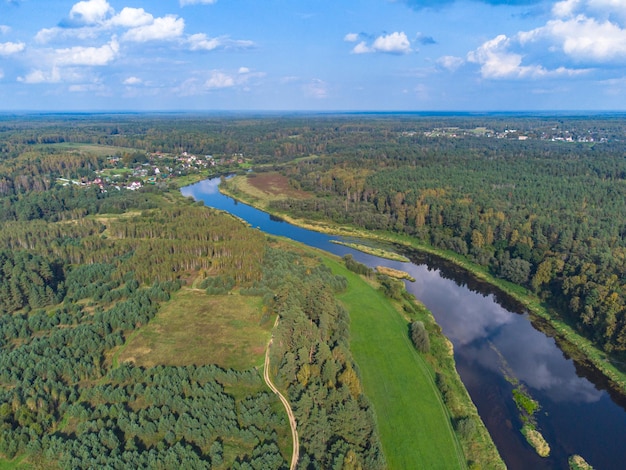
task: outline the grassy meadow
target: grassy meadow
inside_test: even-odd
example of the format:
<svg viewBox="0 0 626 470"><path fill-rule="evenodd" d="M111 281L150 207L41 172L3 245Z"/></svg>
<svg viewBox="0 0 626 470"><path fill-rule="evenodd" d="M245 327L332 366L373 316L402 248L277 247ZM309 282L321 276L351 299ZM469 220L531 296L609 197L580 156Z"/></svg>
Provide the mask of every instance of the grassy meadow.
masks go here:
<svg viewBox="0 0 626 470"><path fill-rule="evenodd" d="M176 366L213 363L226 368L245 369L263 364L265 348L269 340L273 323L269 320L261 324L262 312L261 299L257 297L247 297L236 294L230 295L209 296L202 290L189 289L183 288L172 296L171 300L165 305L153 320L133 334L122 349L115 354L117 363L131 361L140 366L171 365Z"/></svg>
<svg viewBox="0 0 626 470"><path fill-rule="evenodd" d="M408 326L406 321L382 293L374 289L365 280L350 272L338 262L327 259L326 263L337 273L349 279L349 287L339 298L349 311L351 322L351 349L358 365L365 393L374 406L381 440L387 461L390 469L425 468L453 469L466 467L465 458L451 426L450 418L435 384L432 370L415 349L408 338Z"/></svg>
<svg viewBox="0 0 626 470"><path fill-rule="evenodd" d="M122 153L127 153L142 152L141 149L94 144L90 143L82 143L62 142L64 143L42 144L42 147L48 148L52 147L61 151L79 151L105 157L115 155Z"/></svg>

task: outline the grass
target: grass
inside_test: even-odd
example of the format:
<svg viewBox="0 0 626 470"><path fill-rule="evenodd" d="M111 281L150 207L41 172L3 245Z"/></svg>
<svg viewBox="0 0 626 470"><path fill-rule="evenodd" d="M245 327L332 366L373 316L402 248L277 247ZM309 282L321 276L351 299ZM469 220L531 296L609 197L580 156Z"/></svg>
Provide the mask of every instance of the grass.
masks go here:
<svg viewBox="0 0 626 470"><path fill-rule="evenodd" d="M525 424L522 428L521 432L524 436L528 442L535 450L539 456L544 457L549 457L551 450L549 445L540 432L539 432L530 424Z"/></svg>
<svg viewBox="0 0 626 470"><path fill-rule="evenodd" d="M359 251L379 257L402 262L409 262L410 260L406 257L402 255L380 248L371 247L366 245L348 242L344 242L335 240L331 240L331 243L342 245L352 248Z"/></svg>
<svg viewBox="0 0 626 470"><path fill-rule="evenodd" d="M376 266L376 272L396 279L405 279L415 283L415 279L408 273L404 271L391 268L383 266Z"/></svg>
<svg viewBox="0 0 626 470"><path fill-rule="evenodd" d="M208 296L202 290L182 289L163 307L154 319L131 336L126 344L115 355L114 362L132 361L138 365L148 367L159 365L172 365L176 366L213 363L226 368L245 369L263 364L265 347L271 335L272 322L268 320L261 324L262 314L261 299L254 297L245 297L237 294L214 296Z"/></svg>
<svg viewBox="0 0 626 470"><path fill-rule="evenodd" d="M13 459L9 460L3 459L5 458L0 458L0 470L12 470L16 469L25 470L33 468L32 466L24 461L25 456L18 456Z"/></svg>
<svg viewBox="0 0 626 470"><path fill-rule="evenodd" d="M228 181L228 186L235 192L242 192L257 202L259 206L265 208L269 205L270 201L278 200L286 198L304 199L312 197L311 194L290 187L288 178L276 172L268 172L266 173L260 173L251 178L246 175L240 175L235 177Z"/></svg>
<svg viewBox="0 0 626 470"><path fill-rule="evenodd" d="M76 150L94 154L100 156L104 156L104 157L126 152L128 153L143 152L142 150L133 148L111 146L86 143L75 143L65 142L63 143L45 144L41 145L46 148L52 147L63 151L63 150L67 151Z"/></svg>
<svg viewBox="0 0 626 470"><path fill-rule="evenodd" d="M350 272L337 261L326 258L325 262L336 273L348 278L349 286L346 292L338 296L350 312L351 324L351 350L358 365L365 393L372 403L376 414L382 446L390 469L423 468L440 468L444 469L465 468L465 458L451 426L450 418L435 383L432 370L409 342L407 322L387 299L364 280Z"/></svg>

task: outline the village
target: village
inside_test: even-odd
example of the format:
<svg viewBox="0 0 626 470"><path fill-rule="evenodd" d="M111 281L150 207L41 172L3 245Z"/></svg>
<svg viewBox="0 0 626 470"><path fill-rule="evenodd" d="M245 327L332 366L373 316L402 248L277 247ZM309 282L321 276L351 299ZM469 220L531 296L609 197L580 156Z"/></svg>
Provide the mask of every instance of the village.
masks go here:
<svg viewBox="0 0 626 470"><path fill-rule="evenodd" d="M78 179L57 178L57 182L65 186L72 184L80 186L98 186L102 192L112 189L119 190L124 189L134 191L138 190L147 185L165 184L169 180L178 177L205 172L207 175L244 168L247 164L242 153L238 153L227 157L216 158L212 155L197 156L186 152L176 155L157 152L145 154L139 152L134 155L122 155L108 156L106 160L107 164L105 168L95 171L95 178L85 177Z"/></svg>

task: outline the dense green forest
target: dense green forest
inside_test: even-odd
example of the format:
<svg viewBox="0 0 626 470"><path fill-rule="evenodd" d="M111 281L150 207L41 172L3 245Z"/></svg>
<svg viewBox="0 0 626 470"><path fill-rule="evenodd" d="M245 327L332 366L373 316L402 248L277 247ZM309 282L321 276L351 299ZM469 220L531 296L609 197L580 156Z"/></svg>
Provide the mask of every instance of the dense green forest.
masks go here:
<svg viewBox="0 0 626 470"><path fill-rule="evenodd" d="M134 334L150 323L181 289L205 290L207 296L240 295L263 299L257 322L280 316L272 359L280 387L287 391L297 415L301 448L300 468L381 468L385 466L370 405L364 397L349 349L347 315L333 298L345 285L345 279L332 276L317 259L270 246L262 233L229 216L206 208L162 187L147 187L140 191L104 190L97 186L62 185L56 178L91 179L110 162L87 151L40 147L74 137L81 142L97 142L97 133L105 140L120 130L103 130L103 124L87 124L79 116L76 123L33 119L31 123L4 120L1 131L0 264L0 458L24 457L27 464L43 468L228 468L254 469L289 468L288 420L276 396L267 389L258 369L234 370L211 364L136 366L131 362L117 363L117 354ZM123 143L153 148L160 133L147 126L151 139ZM283 361L302 372L286 375ZM133 121L125 131L136 134L138 124ZM182 136L175 134L171 145L179 147ZM323 441L318 438L321 429L326 435ZM299 284L292 296L293 281Z"/></svg>

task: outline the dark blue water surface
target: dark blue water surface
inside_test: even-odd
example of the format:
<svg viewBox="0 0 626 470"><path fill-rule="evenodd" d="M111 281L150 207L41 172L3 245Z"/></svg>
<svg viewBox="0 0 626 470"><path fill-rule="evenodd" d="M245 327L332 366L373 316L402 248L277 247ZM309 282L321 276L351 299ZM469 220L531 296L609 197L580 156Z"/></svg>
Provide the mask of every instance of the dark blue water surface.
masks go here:
<svg viewBox="0 0 626 470"><path fill-rule="evenodd" d="M622 398L612 396L606 391L605 382L599 374L572 361L559 348L554 339L533 327L528 315L513 301L487 284L478 281L457 267L437 258L417 253L406 253L413 261L409 263L396 262L365 254L330 241L340 239L294 226L218 193L219 177L180 189L182 194L204 202L208 206L227 211L269 234L287 237L341 256L350 253L355 259L372 267L382 265L409 272L417 281L407 283L407 289L426 305L453 344L458 371L507 466L511 469L568 469L567 458L573 454L580 454L596 469L626 469L626 406ZM538 428L549 443L552 450L549 458L540 458L527 443L519 431L521 424L512 395L511 377L517 379L540 404L542 409L536 415Z"/></svg>

